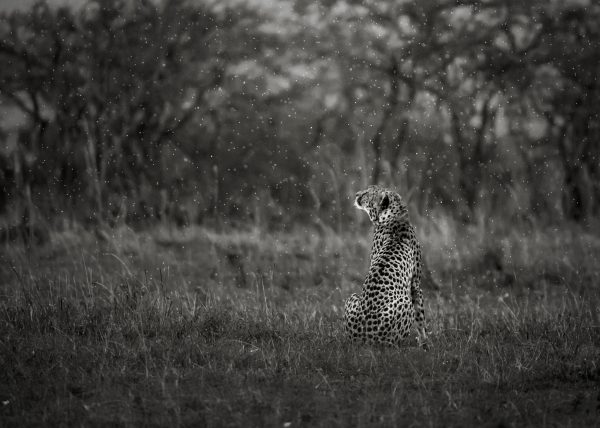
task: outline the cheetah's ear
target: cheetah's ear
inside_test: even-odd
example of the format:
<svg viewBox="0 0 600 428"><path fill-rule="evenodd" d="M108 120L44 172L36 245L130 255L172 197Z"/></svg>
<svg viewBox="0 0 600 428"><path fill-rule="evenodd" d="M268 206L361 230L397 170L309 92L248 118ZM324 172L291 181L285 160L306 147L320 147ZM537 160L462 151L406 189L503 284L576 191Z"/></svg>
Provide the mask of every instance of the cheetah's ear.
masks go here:
<svg viewBox="0 0 600 428"><path fill-rule="evenodd" d="M390 204L389 196L387 193L383 195L380 205L380 211L382 211L388 208Z"/></svg>

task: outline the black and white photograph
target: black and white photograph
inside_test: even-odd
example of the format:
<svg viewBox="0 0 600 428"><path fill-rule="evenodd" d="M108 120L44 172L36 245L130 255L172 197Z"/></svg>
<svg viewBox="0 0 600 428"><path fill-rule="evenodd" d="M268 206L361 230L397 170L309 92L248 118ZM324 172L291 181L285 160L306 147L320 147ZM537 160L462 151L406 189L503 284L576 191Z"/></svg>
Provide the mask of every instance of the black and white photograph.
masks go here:
<svg viewBox="0 0 600 428"><path fill-rule="evenodd" d="M600 0L0 0L0 427L457 427L600 427Z"/></svg>

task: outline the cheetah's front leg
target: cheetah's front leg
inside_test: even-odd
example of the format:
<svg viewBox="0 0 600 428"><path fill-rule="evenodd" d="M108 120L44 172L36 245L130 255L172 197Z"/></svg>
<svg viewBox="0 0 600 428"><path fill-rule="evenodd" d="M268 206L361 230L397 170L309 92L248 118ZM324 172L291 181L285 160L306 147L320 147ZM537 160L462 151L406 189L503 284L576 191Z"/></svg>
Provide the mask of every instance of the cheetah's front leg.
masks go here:
<svg viewBox="0 0 600 428"><path fill-rule="evenodd" d="M347 335L353 340L362 340L364 337L364 330L363 332L364 324L363 315L361 309L361 300L358 294L354 293L345 301L344 316L344 325Z"/></svg>
<svg viewBox="0 0 600 428"><path fill-rule="evenodd" d="M417 331L417 341L419 346L425 349L429 348L427 344L428 340L425 325L425 321L423 299L422 291L420 287L420 279L419 275L414 275L411 281L411 295L414 311L415 320Z"/></svg>

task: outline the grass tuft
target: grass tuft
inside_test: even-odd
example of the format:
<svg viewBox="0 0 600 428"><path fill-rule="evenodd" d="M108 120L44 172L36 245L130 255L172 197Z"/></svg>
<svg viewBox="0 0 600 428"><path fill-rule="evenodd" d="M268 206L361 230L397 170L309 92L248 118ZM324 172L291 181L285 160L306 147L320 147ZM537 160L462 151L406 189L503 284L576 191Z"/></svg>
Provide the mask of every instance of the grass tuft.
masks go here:
<svg viewBox="0 0 600 428"><path fill-rule="evenodd" d="M432 349L423 352L411 338L399 349L349 343L342 335L343 299L359 288L368 263L369 242L367 236L320 236L307 230L274 235L257 230L216 232L194 227L182 231L164 230L137 233L125 228L97 233L67 231L51 234L51 243L39 248L5 248L0 254L0 331L0 421L3 426L43 424L89 425L314 426L437 426L502 425L508 426L593 425L600 417L597 385L600 381L599 271L594 262L600 254L600 239L577 231L526 230L519 233L478 227L459 237L456 226L448 219L419 228L430 268L440 287L424 289Z"/></svg>

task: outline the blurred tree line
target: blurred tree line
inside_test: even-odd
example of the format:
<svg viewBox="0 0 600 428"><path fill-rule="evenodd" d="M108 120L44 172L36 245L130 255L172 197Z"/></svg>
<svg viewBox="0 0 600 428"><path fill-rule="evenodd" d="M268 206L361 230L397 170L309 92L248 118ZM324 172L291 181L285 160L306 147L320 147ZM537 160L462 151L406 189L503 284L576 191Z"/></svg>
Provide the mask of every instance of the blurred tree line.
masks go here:
<svg viewBox="0 0 600 428"><path fill-rule="evenodd" d="M4 13L0 18L0 151L0 212L22 224L64 218L136 222L171 219L179 223L225 221L275 225L292 221L311 221L339 227L350 213L353 192L373 182L397 187L419 212L440 209L469 223L483 217L586 221L600 212L600 25L600 4L594 1L502 0L335 0L195 1L93 0L78 9L52 8L41 1L29 10Z"/></svg>

